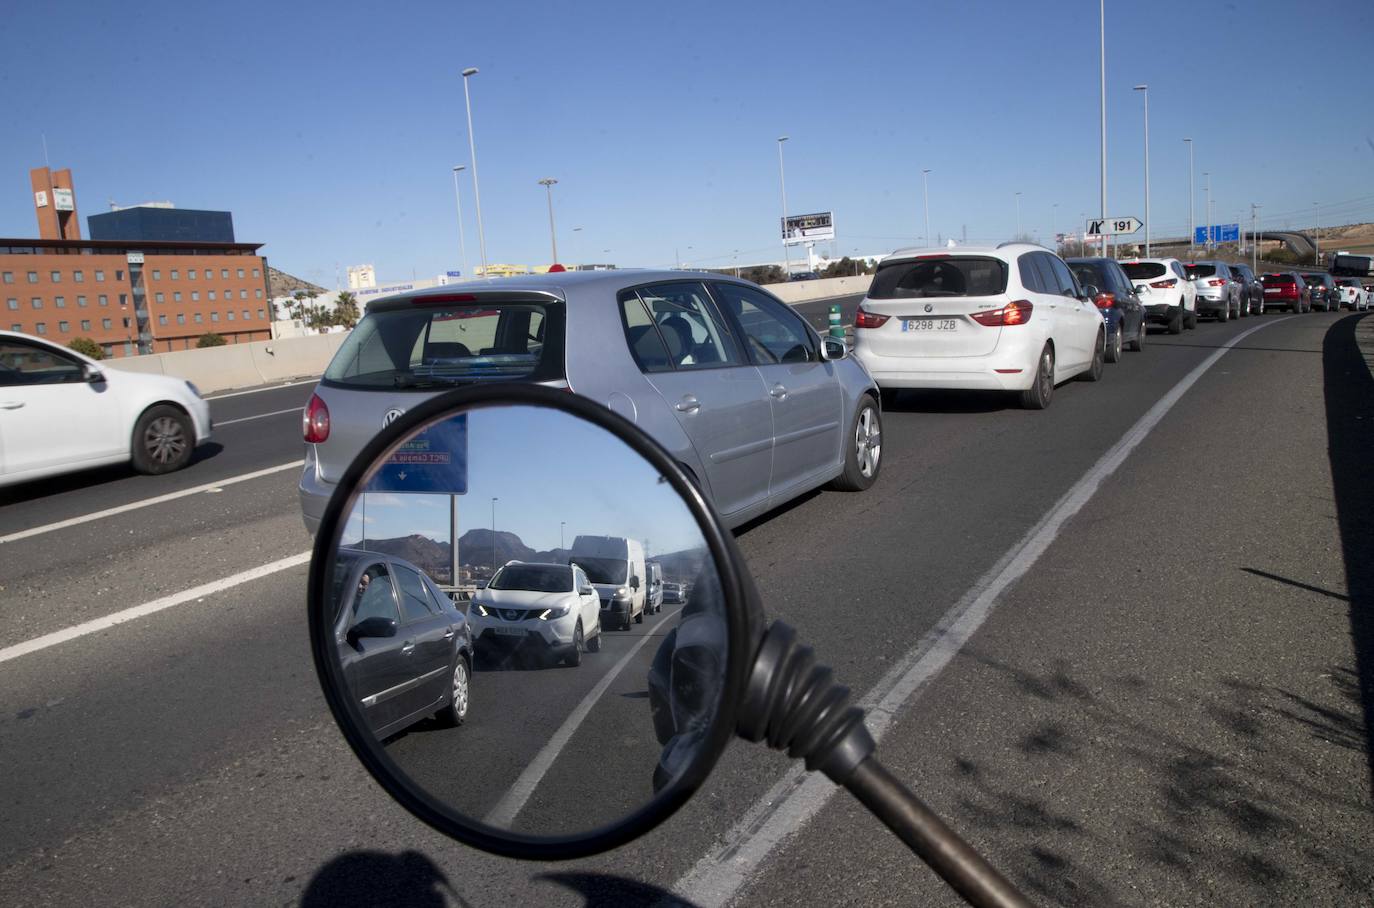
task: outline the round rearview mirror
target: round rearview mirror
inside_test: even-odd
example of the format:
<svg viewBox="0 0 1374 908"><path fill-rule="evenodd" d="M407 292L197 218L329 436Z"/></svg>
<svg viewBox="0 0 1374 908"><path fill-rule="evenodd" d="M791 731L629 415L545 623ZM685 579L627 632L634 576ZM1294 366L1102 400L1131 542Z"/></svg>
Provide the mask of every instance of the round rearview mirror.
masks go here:
<svg viewBox="0 0 1374 908"><path fill-rule="evenodd" d="M330 708L355 753L387 792L423 820L460 841L498 853L527 858L563 858L595 853L630 840L668 817L701 784L735 729L735 710L757 637L734 542L681 465L642 432L606 408L564 391L523 384L467 388L432 399L402 416L371 441L340 479L317 535L310 575L309 620L315 664ZM682 593L664 601L664 586Z"/></svg>

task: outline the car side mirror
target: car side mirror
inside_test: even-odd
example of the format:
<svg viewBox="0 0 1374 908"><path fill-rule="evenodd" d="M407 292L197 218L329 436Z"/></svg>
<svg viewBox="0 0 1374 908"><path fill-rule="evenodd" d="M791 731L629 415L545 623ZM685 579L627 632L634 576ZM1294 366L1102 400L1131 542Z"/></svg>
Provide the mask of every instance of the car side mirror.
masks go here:
<svg viewBox="0 0 1374 908"><path fill-rule="evenodd" d="M398 624L395 619L378 616L372 616L361 621L349 628L348 633L348 639L351 644L362 638L384 638L396 636Z"/></svg>
<svg viewBox="0 0 1374 908"><path fill-rule="evenodd" d="M86 382L92 384L104 383L106 378L103 372L94 366L86 363L83 367L83 377Z"/></svg>
<svg viewBox="0 0 1374 908"><path fill-rule="evenodd" d="M1086 302L1093 302L1101 293L1100 289L1095 285L1088 284L1083 287L1079 299Z"/></svg>
<svg viewBox="0 0 1374 908"><path fill-rule="evenodd" d="M630 578L630 587L635 590L640 589L640 577L633 575Z"/></svg>
<svg viewBox="0 0 1374 908"><path fill-rule="evenodd" d="M846 343L842 338L826 337L822 339L821 354L823 361L834 361L846 358L848 354L848 348Z"/></svg>
<svg viewBox="0 0 1374 908"><path fill-rule="evenodd" d="M1138 294L1142 294L1147 292L1147 287L1143 284L1138 284L1133 286L1134 292Z"/></svg>

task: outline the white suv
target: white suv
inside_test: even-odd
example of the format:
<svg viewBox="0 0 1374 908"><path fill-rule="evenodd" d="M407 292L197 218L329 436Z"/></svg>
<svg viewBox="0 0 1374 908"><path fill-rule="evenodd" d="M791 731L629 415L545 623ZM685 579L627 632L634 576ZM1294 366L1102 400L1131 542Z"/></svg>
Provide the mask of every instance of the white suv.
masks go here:
<svg viewBox="0 0 1374 908"><path fill-rule="evenodd" d="M1048 405L1056 384L1079 375L1092 382L1102 377L1105 334L1103 316L1062 259L1042 246L1006 242L998 246L899 250L882 261L855 318L855 356L878 384L885 402L890 404L899 389L934 388L1016 391L1024 407L1038 410Z"/></svg>
<svg viewBox="0 0 1374 908"><path fill-rule="evenodd" d="M1145 307L1149 322L1166 326L1170 334L1181 334L1184 328L1193 329L1197 325L1196 290L1182 263L1173 258L1150 258L1124 261L1119 263L1133 283L1138 296Z"/></svg>
<svg viewBox="0 0 1374 908"><path fill-rule="evenodd" d="M522 650L573 666L580 665L583 651L598 652L601 648L600 598L584 571L576 565L511 561L500 568L485 587L475 594L467 615L478 657L506 660Z"/></svg>

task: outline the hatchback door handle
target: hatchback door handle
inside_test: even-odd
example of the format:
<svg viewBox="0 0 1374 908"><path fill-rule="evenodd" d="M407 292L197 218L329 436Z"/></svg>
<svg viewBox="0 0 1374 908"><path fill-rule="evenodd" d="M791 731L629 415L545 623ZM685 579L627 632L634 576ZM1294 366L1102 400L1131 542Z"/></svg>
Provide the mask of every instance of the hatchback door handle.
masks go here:
<svg viewBox="0 0 1374 908"><path fill-rule="evenodd" d="M443 640L450 641L456 636L456 632L453 628L449 628L443 636Z"/></svg>
<svg viewBox="0 0 1374 908"><path fill-rule="evenodd" d="M402 655L411 655L415 649L415 644L412 642L407 642L402 646L401 651Z"/></svg>
<svg viewBox="0 0 1374 908"><path fill-rule="evenodd" d="M0 402L0 409L11 410L15 410L25 406L25 402L19 401L6 401L4 402Z"/></svg>
<svg viewBox="0 0 1374 908"><path fill-rule="evenodd" d="M700 409L700 403L696 397L690 394L685 396L674 406L677 411L685 413L694 413Z"/></svg>
<svg viewBox="0 0 1374 908"><path fill-rule="evenodd" d="M779 400L785 399L788 393L786 387L779 383L774 385L770 390L770 396Z"/></svg>

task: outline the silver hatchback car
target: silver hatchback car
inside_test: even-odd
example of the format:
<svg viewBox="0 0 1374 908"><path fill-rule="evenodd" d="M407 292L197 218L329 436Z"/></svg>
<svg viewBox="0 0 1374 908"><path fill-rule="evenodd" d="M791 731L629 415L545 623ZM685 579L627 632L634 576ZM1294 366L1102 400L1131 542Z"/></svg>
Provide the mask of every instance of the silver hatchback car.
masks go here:
<svg viewBox="0 0 1374 908"><path fill-rule="evenodd" d="M305 463L298 491L306 527L313 535L340 475L366 442L385 425L421 401L456 386L481 381L528 381L562 387L600 402L634 422L656 439L695 477L727 523L735 527L821 484L856 491L868 488L879 474L881 451L881 413L877 386L840 340L821 338L788 306L752 283L715 274L674 271L602 271L561 273L450 285L374 301L329 365L304 413ZM550 439L549 457L559 457L556 440Z"/></svg>

